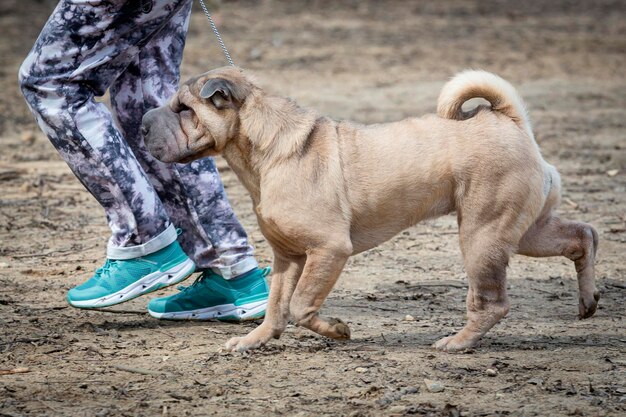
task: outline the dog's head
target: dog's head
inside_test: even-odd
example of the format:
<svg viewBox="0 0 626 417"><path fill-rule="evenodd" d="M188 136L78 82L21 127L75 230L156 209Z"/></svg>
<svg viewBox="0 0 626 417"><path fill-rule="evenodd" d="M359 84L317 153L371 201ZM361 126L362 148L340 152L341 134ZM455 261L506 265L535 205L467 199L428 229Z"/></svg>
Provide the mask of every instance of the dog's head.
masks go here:
<svg viewBox="0 0 626 417"><path fill-rule="evenodd" d="M144 116L142 122L142 132L147 147L153 156L164 162L188 162L202 157L215 155L221 152L229 141L236 136L239 128L239 112L248 95L256 88L238 67L224 67L203 74L184 83L166 105L149 111Z"/></svg>

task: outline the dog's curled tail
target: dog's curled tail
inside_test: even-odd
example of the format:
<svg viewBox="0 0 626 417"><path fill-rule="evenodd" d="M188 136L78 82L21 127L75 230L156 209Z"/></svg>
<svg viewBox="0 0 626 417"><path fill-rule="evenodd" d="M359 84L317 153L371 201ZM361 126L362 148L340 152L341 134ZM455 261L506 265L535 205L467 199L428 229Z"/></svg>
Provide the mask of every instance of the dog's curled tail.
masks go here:
<svg viewBox="0 0 626 417"><path fill-rule="evenodd" d="M462 110L462 105L468 100L474 98L482 98L490 102L492 111L497 111L509 117L532 138L534 138L530 122L524 102L516 90L510 83L498 76L489 72L480 70L466 70L456 75L443 87L438 100L437 113L439 117L458 120L465 120L475 115L477 110L466 112Z"/></svg>

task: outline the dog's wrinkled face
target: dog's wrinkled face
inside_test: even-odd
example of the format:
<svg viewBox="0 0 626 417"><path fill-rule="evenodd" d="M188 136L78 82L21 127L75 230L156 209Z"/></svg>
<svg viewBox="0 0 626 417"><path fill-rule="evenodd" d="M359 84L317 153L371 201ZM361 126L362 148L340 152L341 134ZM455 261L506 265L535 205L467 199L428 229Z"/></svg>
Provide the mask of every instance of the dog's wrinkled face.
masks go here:
<svg viewBox="0 0 626 417"><path fill-rule="evenodd" d="M239 68L231 67L224 67L203 74L186 82L170 100L167 105L151 110L144 115L142 122L142 132L148 149L154 157L164 162L189 162L202 157L215 155L223 150L227 142L236 135L239 125L239 110L253 87L252 83L247 79Z"/></svg>

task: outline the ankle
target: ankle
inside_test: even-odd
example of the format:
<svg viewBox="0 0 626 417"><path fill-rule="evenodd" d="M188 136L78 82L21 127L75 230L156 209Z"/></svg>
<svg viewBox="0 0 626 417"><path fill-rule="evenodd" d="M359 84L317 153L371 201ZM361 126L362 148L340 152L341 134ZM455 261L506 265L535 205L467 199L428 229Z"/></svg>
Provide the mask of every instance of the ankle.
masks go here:
<svg viewBox="0 0 626 417"><path fill-rule="evenodd" d="M210 268L214 273L227 280L237 279L259 268L256 260L252 257L248 257L234 264L226 266L215 266Z"/></svg>

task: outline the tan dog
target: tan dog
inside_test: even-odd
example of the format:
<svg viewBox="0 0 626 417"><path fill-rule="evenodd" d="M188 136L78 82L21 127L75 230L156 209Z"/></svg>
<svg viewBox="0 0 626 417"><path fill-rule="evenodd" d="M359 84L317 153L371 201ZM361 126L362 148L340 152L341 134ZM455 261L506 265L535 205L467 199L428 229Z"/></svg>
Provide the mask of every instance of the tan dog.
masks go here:
<svg viewBox="0 0 626 417"><path fill-rule="evenodd" d="M489 72L475 71L462 72L444 87L438 102L438 115L367 126L322 117L286 98L268 95L239 69L231 67L210 71L184 84L168 105L148 112L142 121L146 144L155 157L165 162L186 162L221 152L251 195L260 228L275 252L267 319L245 337L231 339L226 347L235 351L256 348L281 335L291 314L296 323L330 338L349 339L350 328L339 319L319 317L318 312L351 255L371 249L419 221L456 211L460 230L460 243L469 283L466 325L458 334L444 338L433 344L439 350L456 351L471 347L510 310L506 290L506 267L513 252L533 257L564 256L574 261L578 275L580 319L594 315L599 297L594 281L594 260L599 238L591 225L560 220L553 211L559 201L560 179L556 169L542 159L521 98L510 84ZM482 97L492 104L467 113L460 106L472 97Z"/></svg>

